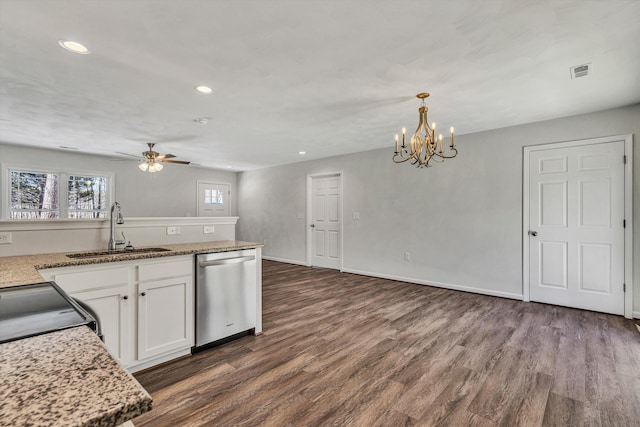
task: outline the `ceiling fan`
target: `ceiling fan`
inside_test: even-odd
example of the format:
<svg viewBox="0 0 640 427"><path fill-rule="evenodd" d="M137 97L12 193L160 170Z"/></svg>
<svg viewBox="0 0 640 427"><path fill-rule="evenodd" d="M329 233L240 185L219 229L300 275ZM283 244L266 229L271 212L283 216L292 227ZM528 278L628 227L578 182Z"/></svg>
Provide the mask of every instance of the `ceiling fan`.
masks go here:
<svg viewBox="0 0 640 427"><path fill-rule="evenodd" d="M149 150L142 152L143 162L139 164L139 168L143 171L147 171L151 173L159 172L163 169L163 165L160 163L169 163L189 165L190 161L170 160L176 156L172 154L161 154L153 150L155 143L147 143ZM140 156L135 156L125 153L119 153L138 158Z"/></svg>

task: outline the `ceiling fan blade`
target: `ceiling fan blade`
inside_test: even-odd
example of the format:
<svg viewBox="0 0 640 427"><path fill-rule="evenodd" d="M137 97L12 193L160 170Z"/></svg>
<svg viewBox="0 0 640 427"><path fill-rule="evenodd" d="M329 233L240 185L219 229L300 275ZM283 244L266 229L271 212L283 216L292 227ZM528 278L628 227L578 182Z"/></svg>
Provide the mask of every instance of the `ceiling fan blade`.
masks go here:
<svg viewBox="0 0 640 427"><path fill-rule="evenodd" d="M158 161L165 163L172 163L179 164L188 165L192 162L185 161L171 160L164 159L161 159ZM157 158L156 160L158 160Z"/></svg>
<svg viewBox="0 0 640 427"><path fill-rule="evenodd" d="M134 157L140 159L141 157L137 155L127 154L129 153L116 152L116 154L118 154L128 156Z"/></svg>
<svg viewBox="0 0 640 427"><path fill-rule="evenodd" d="M172 154L166 154L157 157L156 160L161 160L171 158L175 158L176 156Z"/></svg>

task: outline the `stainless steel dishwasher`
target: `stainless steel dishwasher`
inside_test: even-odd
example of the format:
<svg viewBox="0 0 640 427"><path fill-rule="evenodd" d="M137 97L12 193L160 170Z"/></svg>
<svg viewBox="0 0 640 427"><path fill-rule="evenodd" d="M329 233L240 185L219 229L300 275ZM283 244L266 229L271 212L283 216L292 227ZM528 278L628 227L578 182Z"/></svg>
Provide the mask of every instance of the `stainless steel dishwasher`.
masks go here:
<svg viewBox="0 0 640 427"><path fill-rule="evenodd" d="M256 249L206 254L196 256L197 275L196 280L196 335L194 352L204 349L223 340L244 332L250 331L256 327L256 302L257 298L256 259Z"/></svg>

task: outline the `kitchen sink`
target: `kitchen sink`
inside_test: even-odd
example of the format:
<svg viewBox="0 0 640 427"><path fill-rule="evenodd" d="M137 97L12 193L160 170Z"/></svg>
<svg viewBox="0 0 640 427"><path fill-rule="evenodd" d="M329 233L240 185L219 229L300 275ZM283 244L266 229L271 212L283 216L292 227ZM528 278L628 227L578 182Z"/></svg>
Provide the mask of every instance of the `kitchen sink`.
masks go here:
<svg viewBox="0 0 640 427"><path fill-rule="evenodd" d="M113 256L133 254L164 252L171 251L171 249L163 248L135 248L137 249L120 250L108 251L110 250L100 251L96 251L77 253L65 255L68 257L74 259L82 259L98 257L109 256Z"/></svg>

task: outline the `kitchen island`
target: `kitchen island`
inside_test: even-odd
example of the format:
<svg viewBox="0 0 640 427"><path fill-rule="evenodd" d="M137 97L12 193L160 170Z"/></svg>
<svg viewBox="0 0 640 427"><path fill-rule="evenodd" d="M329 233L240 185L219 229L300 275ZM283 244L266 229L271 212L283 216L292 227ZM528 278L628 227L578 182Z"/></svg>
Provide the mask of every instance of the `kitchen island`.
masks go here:
<svg viewBox="0 0 640 427"><path fill-rule="evenodd" d="M186 341L184 347L175 351L171 349L160 355L140 356L148 347L146 339L136 328L144 318L139 305L127 305L142 288L148 289L156 281L155 276L171 274L172 265L186 266L190 278L193 273L192 255L207 253L255 249L259 255L262 244L237 241L214 241L208 242L153 246L164 251L136 252L121 251L104 255L83 252L80 258L69 258L75 253L57 253L4 257L0 257L0 287L40 282L51 279L40 275L70 268L84 270L77 274L63 274L60 279L80 277L96 268L91 277L107 278L108 270L127 271L126 277L133 277L129 272L136 271L136 281L124 287L124 296L131 294L130 298L118 297L120 306L116 306L116 313L138 314L138 321L131 321L132 317L125 317L126 322L118 323L120 330L113 341L124 343L120 351L114 351L105 335L107 348L89 328L78 327L11 342L0 345L0 426L40 425L89 426L118 425L151 409L151 398L130 375L132 365L140 369L189 353L192 342ZM255 332L261 332L261 294L259 286L257 298L258 323ZM122 354L127 358L127 370L123 367ZM191 300L186 299L186 307L193 307ZM147 283L145 277L150 274L154 276ZM96 285L90 279L87 285Z"/></svg>
<svg viewBox="0 0 640 427"><path fill-rule="evenodd" d="M107 426L116 426L150 410L152 406L152 398L142 387L109 353L95 333L85 326L81 326L5 343L0 346L0 426Z"/></svg>

